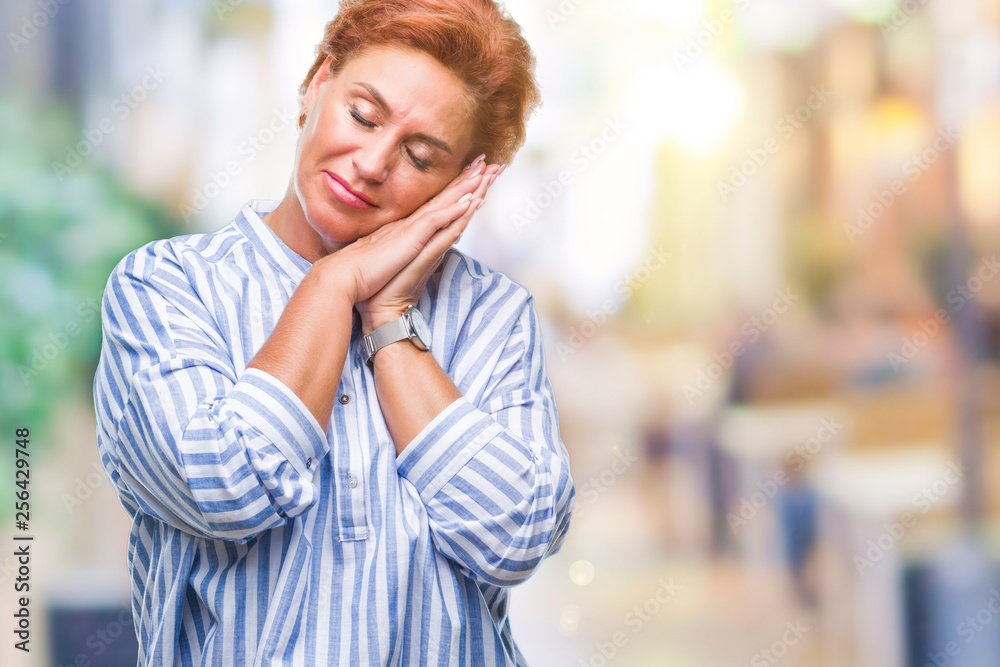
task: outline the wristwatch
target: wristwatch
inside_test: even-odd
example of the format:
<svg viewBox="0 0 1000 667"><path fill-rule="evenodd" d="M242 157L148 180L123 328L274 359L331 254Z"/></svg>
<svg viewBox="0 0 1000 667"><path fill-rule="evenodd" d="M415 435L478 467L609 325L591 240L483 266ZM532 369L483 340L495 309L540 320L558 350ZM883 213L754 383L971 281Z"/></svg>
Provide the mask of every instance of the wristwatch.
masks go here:
<svg viewBox="0 0 1000 667"><path fill-rule="evenodd" d="M376 352L388 345L408 338L419 350L429 350L431 343L431 333L423 316L417 308L411 305L400 317L376 328L370 334L362 336L361 347L361 354L363 359L369 367L373 369L373 358Z"/></svg>

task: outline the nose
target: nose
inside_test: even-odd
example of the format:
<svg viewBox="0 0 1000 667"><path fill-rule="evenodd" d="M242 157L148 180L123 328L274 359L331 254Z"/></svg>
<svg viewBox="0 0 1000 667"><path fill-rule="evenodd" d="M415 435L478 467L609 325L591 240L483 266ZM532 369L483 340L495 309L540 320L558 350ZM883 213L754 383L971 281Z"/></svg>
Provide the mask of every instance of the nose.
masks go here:
<svg viewBox="0 0 1000 667"><path fill-rule="evenodd" d="M381 183L386 179L392 158L393 144L393 139L387 134L382 136L372 136L355 150L353 156L353 162L358 175L363 179L377 183Z"/></svg>

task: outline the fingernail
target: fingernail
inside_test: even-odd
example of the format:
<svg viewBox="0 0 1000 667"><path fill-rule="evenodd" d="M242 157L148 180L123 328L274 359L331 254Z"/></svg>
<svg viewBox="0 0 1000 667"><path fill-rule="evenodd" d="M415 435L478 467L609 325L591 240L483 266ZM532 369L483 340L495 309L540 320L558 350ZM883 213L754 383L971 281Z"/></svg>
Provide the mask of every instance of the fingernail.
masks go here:
<svg viewBox="0 0 1000 667"><path fill-rule="evenodd" d="M476 210L480 209L485 203L485 201L484 199L480 199L478 204L476 206Z"/></svg>
<svg viewBox="0 0 1000 667"><path fill-rule="evenodd" d="M485 154L482 154L479 156L464 169L466 170L471 169L482 162L485 158Z"/></svg>
<svg viewBox="0 0 1000 667"><path fill-rule="evenodd" d="M468 193L459 199L459 203L462 203L468 201L472 198L472 193Z"/></svg>
<svg viewBox="0 0 1000 667"><path fill-rule="evenodd" d="M497 171L496 175L498 176L504 172L507 167L507 165L506 163L501 166L501 168Z"/></svg>
<svg viewBox="0 0 1000 667"><path fill-rule="evenodd" d="M468 177L470 179L475 178L481 175L485 168L482 164L478 164L470 170L471 172Z"/></svg>
<svg viewBox="0 0 1000 667"><path fill-rule="evenodd" d="M491 175L490 180L488 186L492 186L496 179L499 174L499 172L495 173L496 174Z"/></svg>

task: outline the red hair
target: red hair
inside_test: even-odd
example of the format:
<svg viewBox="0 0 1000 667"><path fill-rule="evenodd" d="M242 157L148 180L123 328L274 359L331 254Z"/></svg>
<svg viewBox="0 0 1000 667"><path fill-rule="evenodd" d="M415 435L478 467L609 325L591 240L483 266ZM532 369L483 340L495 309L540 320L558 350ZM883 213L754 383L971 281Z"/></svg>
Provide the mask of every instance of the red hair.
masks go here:
<svg viewBox="0 0 1000 667"><path fill-rule="evenodd" d="M535 58L517 23L492 0L344 0L337 16L326 25L323 39L317 48L317 57L300 88L300 94L304 96L311 80L328 57L332 58L330 72L333 76L352 58L368 48L397 46L413 48L431 55L465 83L472 110L473 148L468 158L484 152L489 163L508 163L524 141L526 120L541 101L534 76Z"/></svg>

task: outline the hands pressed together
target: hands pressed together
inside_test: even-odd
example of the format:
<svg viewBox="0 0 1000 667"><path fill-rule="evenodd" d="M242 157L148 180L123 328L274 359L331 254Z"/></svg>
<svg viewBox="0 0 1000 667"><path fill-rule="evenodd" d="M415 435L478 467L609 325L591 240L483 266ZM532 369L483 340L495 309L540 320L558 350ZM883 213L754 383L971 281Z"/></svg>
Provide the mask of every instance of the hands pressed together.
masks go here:
<svg viewBox="0 0 1000 667"><path fill-rule="evenodd" d="M287 385L305 404L323 429L327 428L337 387L348 352L352 329L352 310L359 310L362 332L367 334L379 326L399 317L408 305L416 304L427 282L452 244L457 241L504 165L485 164L481 155L460 173L434 197L405 218L390 223L315 262L290 299L268 339L246 366L267 372ZM381 363L380 404L397 446L401 448L432 418L460 394L446 374L429 355L413 355L417 348L408 345L400 347L402 363L392 369ZM389 395L395 388L409 386L418 379L425 390L419 403L412 394Z"/></svg>
<svg viewBox="0 0 1000 667"><path fill-rule="evenodd" d="M442 191L407 217L388 224L325 258L339 267L341 285L361 316L363 332L367 333L400 315L408 305L416 303L428 280L442 260L445 253L460 237L474 213L481 207L488 189L507 165L484 164L484 156L480 156L455 177Z"/></svg>

